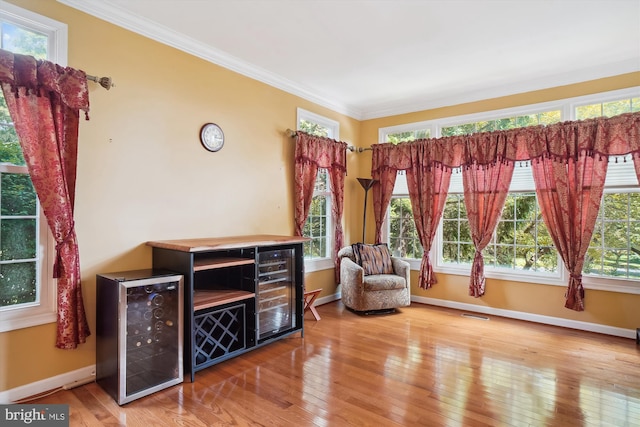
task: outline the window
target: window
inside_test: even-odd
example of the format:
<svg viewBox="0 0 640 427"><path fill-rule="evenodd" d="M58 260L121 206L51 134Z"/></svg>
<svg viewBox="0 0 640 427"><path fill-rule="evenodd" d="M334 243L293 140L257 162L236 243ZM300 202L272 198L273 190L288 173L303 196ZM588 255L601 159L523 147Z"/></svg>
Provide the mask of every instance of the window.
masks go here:
<svg viewBox="0 0 640 427"><path fill-rule="evenodd" d="M41 210L27 170L18 139L3 96L0 91L0 314L0 332L55 321L55 282L52 278L51 269L55 245ZM66 64L66 25L0 1L0 47L16 53L31 55L39 59L47 59L62 65Z"/></svg>
<svg viewBox="0 0 640 427"><path fill-rule="evenodd" d="M502 214L491 241L483 251L485 271L493 271L499 274L518 274L520 278L530 275L534 277L546 276L552 280L557 280L561 278L558 266L561 261L555 249L539 211L532 174L526 162L515 170ZM439 239L437 265L445 267L469 269L472 265L475 252L467 220L463 197L462 173L458 170L453 174L441 225L438 233ZM551 124L561 121L561 109L552 109L545 111L527 114L512 115L442 127L441 133L446 136L460 135L486 131L505 130L542 124Z"/></svg>
<svg viewBox="0 0 640 427"><path fill-rule="evenodd" d="M406 175L402 174L397 176L390 204L387 225L385 232L392 255L399 257L411 259L421 259L424 251L420 243L415 224L406 181ZM396 144L430 137L431 129L428 125L422 126L418 123L416 127L398 126L386 129L380 136L384 141Z"/></svg>
<svg viewBox="0 0 640 427"><path fill-rule="evenodd" d="M640 293L640 288L633 280L640 280L640 193L631 156L617 159L610 159L604 197L595 230L583 269L585 286L591 288ZM517 164L502 215L491 242L483 252L486 277L564 285L566 272L539 212L532 175L528 163ZM550 124L565 120L582 119L640 111L640 87L601 94L519 108L380 129L379 136L381 142L399 142L412 130L431 129L433 136L449 136L543 124ZM462 174L454 170L442 220L433 247L434 268L438 271L456 274L468 274L475 251L470 234L463 198ZM407 233L416 227L397 225L410 223L407 213L410 208L402 198L403 187L399 174L387 220L387 240L391 247L397 247L396 255L412 258L420 258L421 250L404 251Z"/></svg>
<svg viewBox="0 0 640 427"><path fill-rule="evenodd" d="M316 179L314 194L306 223L303 231L303 235L312 239L304 244L304 255L307 267L307 271L312 271L329 268L333 268L333 262L331 258L332 238L333 227L331 223L331 199L330 178L326 170L320 169ZM339 139L339 123L302 109L298 109L298 129L314 135L335 139Z"/></svg>

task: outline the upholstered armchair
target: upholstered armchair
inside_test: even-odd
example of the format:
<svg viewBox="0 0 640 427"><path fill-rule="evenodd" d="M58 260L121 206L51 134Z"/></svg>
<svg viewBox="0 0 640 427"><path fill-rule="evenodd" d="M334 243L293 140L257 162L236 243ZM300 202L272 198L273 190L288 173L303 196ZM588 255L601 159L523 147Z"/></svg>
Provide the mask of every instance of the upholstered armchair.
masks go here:
<svg viewBox="0 0 640 427"><path fill-rule="evenodd" d="M390 311L396 308L410 306L410 267L408 262L391 256L386 245L368 245L360 243L345 247L338 252L338 256L341 260L340 267L340 276L342 299L343 304L348 308L357 312Z"/></svg>

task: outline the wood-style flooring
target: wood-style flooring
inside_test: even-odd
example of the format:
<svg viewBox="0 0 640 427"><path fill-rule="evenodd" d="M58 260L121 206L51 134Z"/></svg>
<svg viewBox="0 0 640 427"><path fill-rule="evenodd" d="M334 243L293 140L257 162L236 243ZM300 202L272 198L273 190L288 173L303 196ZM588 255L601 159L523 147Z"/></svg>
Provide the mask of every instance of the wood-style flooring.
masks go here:
<svg viewBox="0 0 640 427"><path fill-rule="evenodd" d="M195 383L185 382L120 407L95 383L54 394L31 403L69 403L71 426L287 426L640 426L640 346L633 340L489 316L489 320L465 317L462 312L415 303L394 314L363 316L349 312L339 301L318 307L322 319L317 322L306 312L304 338L298 334L196 373Z"/></svg>

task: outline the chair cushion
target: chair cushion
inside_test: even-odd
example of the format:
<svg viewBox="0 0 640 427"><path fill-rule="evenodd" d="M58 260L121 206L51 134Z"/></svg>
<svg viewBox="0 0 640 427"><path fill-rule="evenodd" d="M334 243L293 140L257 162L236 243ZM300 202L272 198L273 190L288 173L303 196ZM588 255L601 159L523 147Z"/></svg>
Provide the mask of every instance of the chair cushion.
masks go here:
<svg viewBox="0 0 640 427"><path fill-rule="evenodd" d="M406 285L404 277L391 274L384 274L380 275L371 275L363 277L363 282L365 291L376 291L387 290L402 289L406 287Z"/></svg>
<svg viewBox="0 0 640 427"><path fill-rule="evenodd" d="M363 267L365 276L367 275L384 274L394 274L393 266L390 253L387 244L376 244L374 245L361 243L357 243L352 245L356 263Z"/></svg>

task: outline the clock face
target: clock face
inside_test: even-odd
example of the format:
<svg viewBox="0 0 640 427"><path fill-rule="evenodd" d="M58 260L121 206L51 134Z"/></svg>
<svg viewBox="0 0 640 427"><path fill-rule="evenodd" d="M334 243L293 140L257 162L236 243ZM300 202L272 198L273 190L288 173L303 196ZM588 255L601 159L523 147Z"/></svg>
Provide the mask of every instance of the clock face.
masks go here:
<svg viewBox="0 0 640 427"><path fill-rule="evenodd" d="M203 146L208 150L214 152L219 150L223 147L224 143L224 135L222 129L218 125L211 123L207 123L202 127L200 136Z"/></svg>

